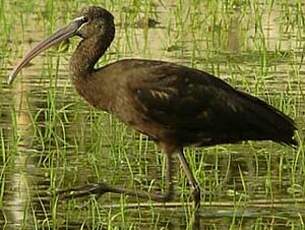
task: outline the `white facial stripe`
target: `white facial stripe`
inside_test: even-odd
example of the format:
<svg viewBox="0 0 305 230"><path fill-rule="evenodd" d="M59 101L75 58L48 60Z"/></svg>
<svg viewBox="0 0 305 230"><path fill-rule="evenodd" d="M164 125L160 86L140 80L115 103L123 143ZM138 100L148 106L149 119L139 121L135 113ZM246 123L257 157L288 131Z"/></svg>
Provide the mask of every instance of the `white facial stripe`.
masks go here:
<svg viewBox="0 0 305 230"><path fill-rule="evenodd" d="M76 18L72 21L84 20L85 16L81 16Z"/></svg>
<svg viewBox="0 0 305 230"><path fill-rule="evenodd" d="M76 18L72 21L82 21L87 17L83 16L81 16ZM81 24L81 26L76 30L78 31L85 25L89 22L88 21Z"/></svg>

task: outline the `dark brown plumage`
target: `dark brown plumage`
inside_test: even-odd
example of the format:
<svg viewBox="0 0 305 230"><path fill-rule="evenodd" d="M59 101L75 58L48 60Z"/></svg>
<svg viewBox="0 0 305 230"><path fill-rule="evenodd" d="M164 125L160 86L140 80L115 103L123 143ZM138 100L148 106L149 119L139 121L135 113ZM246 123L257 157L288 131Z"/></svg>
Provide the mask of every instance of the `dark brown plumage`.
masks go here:
<svg viewBox="0 0 305 230"><path fill-rule="evenodd" d="M183 153L183 148L190 145L201 146L208 146L226 143L234 143L244 140L269 140L290 145L298 145L293 137L296 127L294 123L288 116L257 98L234 89L223 81L205 72L172 63L159 61L136 59L121 60L97 69L93 67L110 45L114 37L115 31L113 16L105 9L98 7L88 7L81 11L80 16L69 25L56 33L29 52L19 66L16 67L9 79L10 83L23 66L42 51L64 39L76 35L83 38L71 58L70 67L73 82L79 94L86 99L88 103L99 109L107 111L117 116L121 121L152 138L164 151L168 158L168 186L165 194L152 194L111 187L104 184L99 184L81 191L72 196L78 196L90 193L121 192L142 197L150 197L156 200L169 200L172 196L171 167L171 159L172 153L176 152L194 191L194 198L198 207L200 197L199 188L185 160Z"/></svg>

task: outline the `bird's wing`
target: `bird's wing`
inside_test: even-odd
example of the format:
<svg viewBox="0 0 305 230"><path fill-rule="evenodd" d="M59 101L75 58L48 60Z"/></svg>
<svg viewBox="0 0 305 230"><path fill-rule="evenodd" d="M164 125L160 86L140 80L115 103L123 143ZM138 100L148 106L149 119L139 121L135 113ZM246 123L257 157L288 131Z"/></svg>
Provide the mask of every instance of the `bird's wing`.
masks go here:
<svg viewBox="0 0 305 230"><path fill-rule="evenodd" d="M296 142L293 138L296 127L293 121L287 116L271 106L257 98L234 89L223 81L205 72L181 66L174 65L169 63L155 62L149 62L150 66L146 65L144 69L137 68L138 72L133 74L134 78L130 78L129 89L130 95L133 99L133 105L148 122L154 122L173 132L176 139L185 144L196 143L202 145L210 145L222 143L230 143L242 140L271 140L296 146Z"/></svg>
<svg viewBox="0 0 305 230"><path fill-rule="evenodd" d="M137 105L141 112L145 114L148 119L155 121L171 128L192 130L201 129L204 125L207 129L214 128L215 123L223 123L223 128L225 124L233 120L238 121L238 108L235 101L231 99L235 94L235 90L227 84L220 80L204 72L186 68L183 69L171 71L165 69L163 76L159 71L158 77L152 77L148 78L142 82L137 86L133 86L133 93Z"/></svg>

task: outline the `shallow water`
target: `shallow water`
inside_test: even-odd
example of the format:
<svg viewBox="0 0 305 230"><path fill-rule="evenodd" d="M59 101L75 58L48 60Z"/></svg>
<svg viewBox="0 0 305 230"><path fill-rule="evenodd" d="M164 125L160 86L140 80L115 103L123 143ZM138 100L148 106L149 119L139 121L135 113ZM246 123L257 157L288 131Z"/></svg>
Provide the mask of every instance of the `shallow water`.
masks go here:
<svg viewBox="0 0 305 230"><path fill-rule="evenodd" d="M60 26L64 25L85 2L81 4L68 1L64 3L48 2L44 5L31 0L26 4L16 1L1 3L0 26L0 118L0 189L0 226L4 229L140 229L146 227L152 229L190 229L194 210L188 203L190 199L190 190L180 167L176 161L175 185L176 195L174 201L165 205L118 195L105 195L98 200L93 197L66 201L58 200L54 190L74 187L100 181L128 188L159 191L164 183L164 157L151 141L130 129L108 114L94 109L85 103L76 93L68 78L68 60L79 39L72 39L68 51L65 46L51 50L32 61L32 65L24 70L12 87L5 85L7 75L26 50ZM103 5L115 13L117 34L116 39L99 65L128 57L137 57L166 60L205 70L218 76L236 87L259 97L278 108L296 120L299 130L298 137L303 141L305 128L303 51L305 46L304 17L305 5L300 1L271 3L262 1L240 4L236 1L201 3L204 1L175 1L135 4L105 1ZM305 155L303 146L295 149L268 142L247 142L234 145L224 145L202 149L187 148L186 155L202 189L202 206L199 212L202 225L214 229L238 228L243 229L294 229L303 227L305 213L304 202ZM151 28L136 22L147 16L161 23Z"/></svg>

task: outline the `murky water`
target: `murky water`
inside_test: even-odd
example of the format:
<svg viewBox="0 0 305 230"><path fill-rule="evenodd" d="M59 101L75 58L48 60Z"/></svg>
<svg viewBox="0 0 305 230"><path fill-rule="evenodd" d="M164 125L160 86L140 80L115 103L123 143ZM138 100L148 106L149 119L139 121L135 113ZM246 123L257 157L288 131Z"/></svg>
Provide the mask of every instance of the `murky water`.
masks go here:
<svg viewBox="0 0 305 230"><path fill-rule="evenodd" d="M193 212L188 184L180 167L176 162L175 184L176 194L174 201L165 205L118 195L105 195L98 200L92 197L75 200L58 200L55 190L99 182L104 182L133 189L160 190L164 183L164 160L162 154L146 137L136 133L108 114L91 108L76 93L68 78L68 60L79 39L74 39L68 52L62 46L58 51L54 49L35 59L10 88L5 83L7 75L24 51L71 18L80 6L73 2L45 5L29 1L28 5L2 2L4 13L0 18L2 22L0 48L0 118L0 209L0 228L5 229L141 229L185 229L191 225ZM305 69L303 65L305 41L304 20L305 5L300 1L256 2L246 3L209 1L205 3L198 1L174 1L134 4L104 2L106 6L115 13L117 28L116 38L106 56L101 59L100 65L126 57L137 57L166 60L205 70L218 76L238 88L260 97L295 119L300 131L298 135L303 142L305 126L304 117ZM202 149L186 149L187 157L203 191L202 197L203 203L200 213L201 224L212 229L227 229L231 228L248 229L296 229L304 227L305 204L305 163L304 147L295 149L268 142L251 142L232 145L225 145ZM144 22L148 17L160 23L149 25Z"/></svg>

